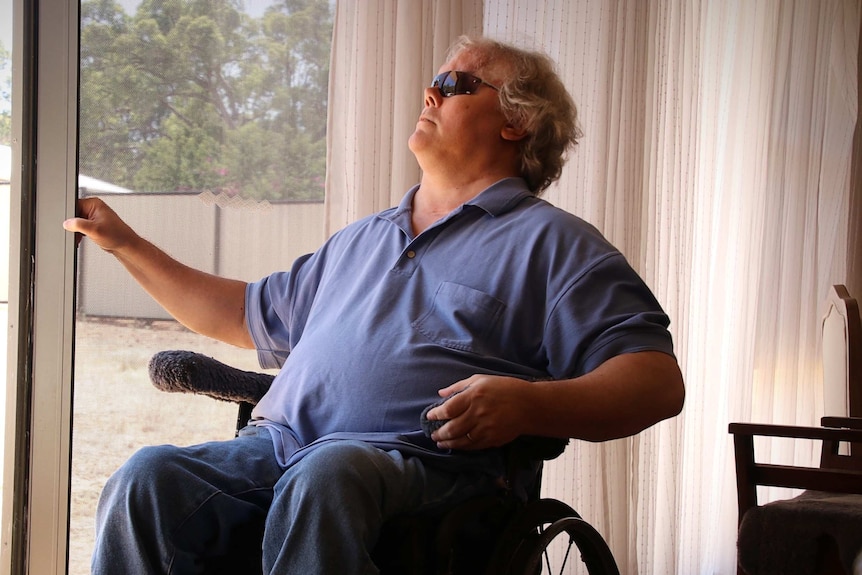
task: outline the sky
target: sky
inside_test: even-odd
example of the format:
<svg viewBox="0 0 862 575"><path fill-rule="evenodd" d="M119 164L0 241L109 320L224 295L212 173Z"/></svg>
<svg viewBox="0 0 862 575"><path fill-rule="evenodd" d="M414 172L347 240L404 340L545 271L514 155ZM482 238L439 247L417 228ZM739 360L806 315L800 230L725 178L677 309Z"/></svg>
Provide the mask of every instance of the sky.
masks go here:
<svg viewBox="0 0 862 575"><path fill-rule="evenodd" d="M0 0L0 39L7 50L11 50L12 30L12 0Z"/></svg>
<svg viewBox="0 0 862 575"><path fill-rule="evenodd" d="M0 38L7 49L11 49L12 25L12 0L0 0Z"/></svg>

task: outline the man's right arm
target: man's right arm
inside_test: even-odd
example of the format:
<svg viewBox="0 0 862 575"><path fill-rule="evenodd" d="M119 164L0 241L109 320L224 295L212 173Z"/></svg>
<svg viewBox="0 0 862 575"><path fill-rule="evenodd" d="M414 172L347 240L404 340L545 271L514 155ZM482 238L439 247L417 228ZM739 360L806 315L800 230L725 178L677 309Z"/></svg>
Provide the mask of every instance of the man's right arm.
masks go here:
<svg viewBox="0 0 862 575"><path fill-rule="evenodd" d="M245 282L218 277L195 269L178 262L135 232L98 197L78 200L78 217L64 221L65 230L85 235L104 250L114 255L145 290L180 323L198 333L244 348L255 348L245 322Z"/></svg>

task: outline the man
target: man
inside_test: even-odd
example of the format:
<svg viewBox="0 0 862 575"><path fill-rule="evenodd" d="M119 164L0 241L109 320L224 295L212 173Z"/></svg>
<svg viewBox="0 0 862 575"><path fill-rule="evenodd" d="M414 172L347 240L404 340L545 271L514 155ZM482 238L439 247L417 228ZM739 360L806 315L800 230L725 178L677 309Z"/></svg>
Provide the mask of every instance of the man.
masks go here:
<svg viewBox="0 0 862 575"><path fill-rule="evenodd" d="M578 136L575 107L547 57L484 39L461 38L424 95L424 107L408 145L422 168L421 182L407 193L399 206L350 225L287 271L251 284L212 276L184 266L138 236L99 200L81 200L78 217L65 222L66 229L86 235L115 256L158 302L189 329L239 346L257 349L263 367L284 366L238 439L188 448L154 447L139 451L108 481L98 508L93 573L199 573L226 559L249 534L259 548L262 539L264 574L377 573L369 554L384 522L397 515L455 502L491 488L501 471L498 448L523 434L599 441L630 435L681 411L684 390L663 311L625 259L592 226L536 197L559 176L566 152ZM428 441L419 430L420 412L440 397L447 400L426 415L443 423Z"/></svg>

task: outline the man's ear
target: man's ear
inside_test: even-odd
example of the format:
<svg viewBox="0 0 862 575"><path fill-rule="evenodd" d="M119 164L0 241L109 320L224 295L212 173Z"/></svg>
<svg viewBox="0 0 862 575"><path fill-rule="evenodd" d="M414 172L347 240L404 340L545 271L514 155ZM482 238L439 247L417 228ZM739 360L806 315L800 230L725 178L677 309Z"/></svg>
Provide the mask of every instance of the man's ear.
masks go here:
<svg viewBox="0 0 862 575"><path fill-rule="evenodd" d="M528 135L526 130L522 128L517 127L511 124L507 123L503 128L501 132L501 137L505 140L514 141L518 141L524 138Z"/></svg>

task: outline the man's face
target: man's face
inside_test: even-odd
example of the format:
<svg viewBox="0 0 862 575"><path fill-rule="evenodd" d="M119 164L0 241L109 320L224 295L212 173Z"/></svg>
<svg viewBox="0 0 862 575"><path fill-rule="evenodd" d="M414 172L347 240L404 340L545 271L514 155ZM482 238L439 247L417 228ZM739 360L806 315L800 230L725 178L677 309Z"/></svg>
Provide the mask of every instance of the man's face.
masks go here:
<svg viewBox="0 0 862 575"><path fill-rule="evenodd" d="M426 87L424 94L424 107L414 132L409 139L409 146L424 168L432 166L428 162L442 161L455 170L464 163L474 161L477 154L490 154L501 141L501 132L507 123L499 107L498 93L494 88L484 84L477 84L471 94L463 94L444 97L437 87ZM476 69L476 59L471 57L468 51L464 51L442 66L437 72L460 71L469 73L494 86L503 79L495 77L490 70Z"/></svg>

